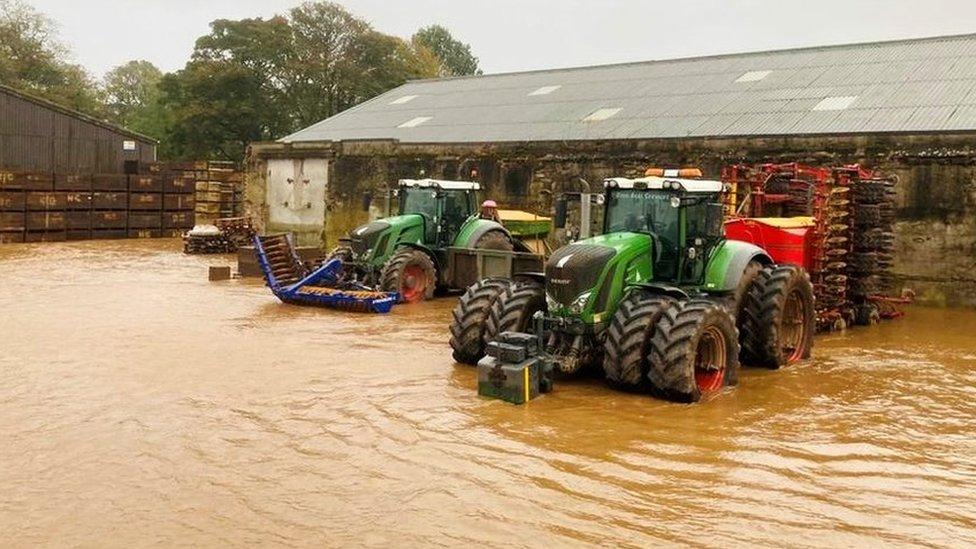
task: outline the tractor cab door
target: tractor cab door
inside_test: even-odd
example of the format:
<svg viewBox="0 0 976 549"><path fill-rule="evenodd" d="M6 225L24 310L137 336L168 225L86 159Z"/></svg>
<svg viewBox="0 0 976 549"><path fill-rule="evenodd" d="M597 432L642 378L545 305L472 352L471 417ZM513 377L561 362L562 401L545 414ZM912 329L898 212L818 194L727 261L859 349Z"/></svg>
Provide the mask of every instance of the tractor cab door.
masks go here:
<svg viewBox="0 0 976 549"><path fill-rule="evenodd" d="M683 254L681 272L681 278L683 282L699 283L704 280L708 257L715 248L724 238L724 220L725 206L715 200L703 200L698 203L687 206L683 209L682 233L681 237Z"/></svg>
<svg viewBox="0 0 976 549"><path fill-rule="evenodd" d="M446 247L451 245L465 222L473 212L474 194L470 191L458 191L444 191L439 202L440 206L440 216L438 240L438 247Z"/></svg>

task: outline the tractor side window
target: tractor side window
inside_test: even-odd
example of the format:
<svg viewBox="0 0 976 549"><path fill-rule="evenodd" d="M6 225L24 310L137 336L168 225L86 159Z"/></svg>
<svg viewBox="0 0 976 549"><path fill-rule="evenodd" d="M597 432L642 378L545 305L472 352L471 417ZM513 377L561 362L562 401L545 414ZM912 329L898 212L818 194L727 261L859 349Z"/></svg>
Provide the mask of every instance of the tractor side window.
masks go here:
<svg viewBox="0 0 976 549"><path fill-rule="evenodd" d="M421 214L425 216L429 222L433 222L437 214L437 194L434 190L426 188L413 188L404 190L401 194L401 213L406 214Z"/></svg>
<svg viewBox="0 0 976 549"><path fill-rule="evenodd" d="M686 208L687 230L687 236L689 243L698 237L709 241L721 237L724 230L722 219L724 212L724 206L717 202L718 196L711 196L697 204L691 205Z"/></svg>
<svg viewBox="0 0 976 549"><path fill-rule="evenodd" d="M457 231L469 215L467 206L468 202L467 193L453 192L447 192L445 197L444 208L444 222L450 235Z"/></svg>

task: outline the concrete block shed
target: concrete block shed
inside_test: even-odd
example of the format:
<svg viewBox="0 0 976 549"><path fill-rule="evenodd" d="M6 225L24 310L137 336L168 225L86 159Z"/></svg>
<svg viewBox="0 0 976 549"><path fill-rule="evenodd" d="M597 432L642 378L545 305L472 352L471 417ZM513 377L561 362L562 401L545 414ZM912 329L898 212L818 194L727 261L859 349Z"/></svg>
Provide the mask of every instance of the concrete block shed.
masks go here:
<svg viewBox="0 0 976 549"><path fill-rule="evenodd" d="M597 185L604 177L640 175L647 166L699 166L709 177L718 177L722 166L734 163L798 162L826 166L859 163L899 177L895 271L905 286L914 288L925 302L976 306L976 34L887 42L857 44L411 82L278 141L251 145L248 156L247 208L266 231L293 230L304 244L334 245L339 237L368 216L360 210L362 193L420 174L447 179L476 179L501 205L545 212L551 207L551 195L577 186L579 176Z"/></svg>

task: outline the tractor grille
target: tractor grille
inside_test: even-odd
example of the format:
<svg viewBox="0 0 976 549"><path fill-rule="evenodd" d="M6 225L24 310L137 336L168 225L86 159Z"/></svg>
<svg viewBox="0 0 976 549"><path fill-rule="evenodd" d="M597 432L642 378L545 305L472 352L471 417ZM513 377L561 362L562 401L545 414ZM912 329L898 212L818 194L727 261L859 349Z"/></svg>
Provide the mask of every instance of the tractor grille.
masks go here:
<svg viewBox="0 0 976 549"><path fill-rule="evenodd" d="M390 223L383 221L374 221L352 231L349 236L350 245L354 253L357 257L361 256L369 249L374 247L380 235L385 231L390 228Z"/></svg>
<svg viewBox="0 0 976 549"><path fill-rule="evenodd" d="M549 296L564 305L569 305L578 295L591 288L597 283L600 274L607 263L615 256L616 252L613 248L599 245L587 244L573 244L556 251L547 262L545 269L547 284L547 292Z"/></svg>

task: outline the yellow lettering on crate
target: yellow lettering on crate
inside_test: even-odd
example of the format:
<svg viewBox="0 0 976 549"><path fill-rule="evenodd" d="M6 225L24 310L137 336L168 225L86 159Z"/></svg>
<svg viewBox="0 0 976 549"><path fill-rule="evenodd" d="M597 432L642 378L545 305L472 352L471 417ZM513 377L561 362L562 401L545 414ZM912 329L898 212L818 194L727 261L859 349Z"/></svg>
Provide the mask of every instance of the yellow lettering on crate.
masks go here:
<svg viewBox="0 0 976 549"><path fill-rule="evenodd" d="M12 183L14 178L14 174L9 172L0 172L0 183Z"/></svg>

